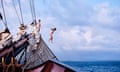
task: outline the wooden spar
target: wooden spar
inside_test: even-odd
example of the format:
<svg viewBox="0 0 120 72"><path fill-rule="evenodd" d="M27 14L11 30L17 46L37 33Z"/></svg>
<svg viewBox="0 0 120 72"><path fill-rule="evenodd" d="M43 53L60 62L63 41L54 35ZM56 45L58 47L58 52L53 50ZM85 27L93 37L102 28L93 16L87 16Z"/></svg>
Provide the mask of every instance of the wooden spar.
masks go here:
<svg viewBox="0 0 120 72"><path fill-rule="evenodd" d="M11 52L12 52L13 48L14 47L9 47L11 48L6 48L6 49L0 52L0 58L6 55ZM27 41L27 38L26 38L22 40L17 44L14 45L16 46L14 46L16 50L18 48Z"/></svg>
<svg viewBox="0 0 120 72"><path fill-rule="evenodd" d="M33 36L31 33L28 37L29 38L26 38L22 40L17 43L13 44L10 48L6 48L0 51L0 58L6 55L11 52L12 52L14 46L15 50L21 47L23 44L27 42L27 40Z"/></svg>

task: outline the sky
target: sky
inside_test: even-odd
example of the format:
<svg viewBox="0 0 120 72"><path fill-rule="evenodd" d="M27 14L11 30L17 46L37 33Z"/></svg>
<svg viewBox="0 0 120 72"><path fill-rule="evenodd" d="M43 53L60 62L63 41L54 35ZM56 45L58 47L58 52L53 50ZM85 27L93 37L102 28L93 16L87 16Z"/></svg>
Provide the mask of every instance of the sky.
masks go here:
<svg viewBox="0 0 120 72"><path fill-rule="evenodd" d="M120 12L120 0L34 0L35 3L36 19L41 19L41 32L40 32L43 38L47 44L53 52L58 58L59 60L64 61L104 61L113 60L117 61L120 60ZM4 2L6 17L8 26L13 36L17 33L20 23L17 16L14 8L12 4L12 0L4 0ZM24 24L28 25L32 22L32 18L30 10L29 2L28 1L30 0L21 0L21 2ZM54 34L54 36L53 43L48 42L49 35L50 29L51 27L55 27L58 29L57 30ZM15 5L20 17L19 5L18 7L18 2L19 1L15 0ZM4 25L0 20L0 30L4 29ZM0 11L3 15L2 9L0 3Z"/></svg>

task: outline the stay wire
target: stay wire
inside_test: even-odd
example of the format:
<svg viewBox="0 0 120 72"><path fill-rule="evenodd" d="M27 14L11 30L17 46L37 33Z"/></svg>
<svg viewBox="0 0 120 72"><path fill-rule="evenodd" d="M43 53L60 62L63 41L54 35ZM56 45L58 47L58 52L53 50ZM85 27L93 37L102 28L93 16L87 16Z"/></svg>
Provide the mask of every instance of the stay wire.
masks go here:
<svg viewBox="0 0 120 72"><path fill-rule="evenodd" d="M20 12L22 21L22 24L24 24L22 11L21 7L21 3L20 0L18 0Z"/></svg>
<svg viewBox="0 0 120 72"><path fill-rule="evenodd" d="M32 4L31 0L29 0L30 9L31 11L32 19L34 22L34 18L33 11Z"/></svg>
<svg viewBox="0 0 120 72"><path fill-rule="evenodd" d="M36 21L36 17L35 8L35 4L34 0L32 0L33 10L34 18Z"/></svg>
<svg viewBox="0 0 120 72"><path fill-rule="evenodd" d="M3 22L6 28L8 28L7 23L5 12L4 5L3 4L3 0L1 0L2 9L3 9L4 21Z"/></svg>
<svg viewBox="0 0 120 72"><path fill-rule="evenodd" d="M31 11L32 19L34 23L37 22L34 20L36 20L35 10L34 1L35 0L30 0L29 2ZM34 21L35 21L35 22L34 22Z"/></svg>
<svg viewBox="0 0 120 72"><path fill-rule="evenodd" d="M15 11L18 18L19 23L21 24L22 23L20 19L20 17L15 6L15 4L14 0L12 0L12 3Z"/></svg>

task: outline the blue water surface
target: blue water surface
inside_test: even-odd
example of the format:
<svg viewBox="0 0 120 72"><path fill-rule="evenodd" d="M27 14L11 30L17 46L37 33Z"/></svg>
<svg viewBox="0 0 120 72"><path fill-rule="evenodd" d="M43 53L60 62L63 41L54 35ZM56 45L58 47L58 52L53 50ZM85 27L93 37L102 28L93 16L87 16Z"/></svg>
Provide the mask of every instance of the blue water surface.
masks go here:
<svg viewBox="0 0 120 72"><path fill-rule="evenodd" d="M87 61L89 62L85 61L87 62L77 61L64 61L62 62L74 68L74 70L75 68L77 72L120 72L120 61Z"/></svg>

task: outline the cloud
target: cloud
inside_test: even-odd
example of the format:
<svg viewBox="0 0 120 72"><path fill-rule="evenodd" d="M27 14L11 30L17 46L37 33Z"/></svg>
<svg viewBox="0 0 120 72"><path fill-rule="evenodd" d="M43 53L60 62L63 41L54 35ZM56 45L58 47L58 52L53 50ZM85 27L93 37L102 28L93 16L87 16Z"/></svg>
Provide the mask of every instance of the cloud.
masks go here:
<svg viewBox="0 0 120 72"><path fill-rule="evenodd" d="M61 30L61 31L58 35L59 39L58 37L58 42L59 42L61 46L62 44L63 49L68 50L87 50L89 48L88 44L90 44L93 38L92 37L92 31L89 30L91 30L90 27L83 27L75 26L71 28L68 29L70 30L65 31L67 30ZM91 48L93 48L92 46Z"/></svg>
<svg viewBox="0 0 120 72"><path fill-rule="evenodd" d="M93 24L99 24L101 26L106 26L110 28L111 27L120 26L119 24L120 20L119 22L120 16L120 8L116 7L114 7L110 6L109 2L102 2L104 3L97 4L93 7L93 11L91 15L90 14L90 18L89 21Z"/></svg>
<svg viewBox="0 0 120 72"><path fill-rule="evenodd" d="M68 52L73 52L76 57L75 56L76 59L80 57L76 55L81 55L79 53L80 52L84 52L88 53L87 56L88 57L90 56L88 52L93 52L106 51L114 53L120 51L119 47L120 45L120 23L120 8L115 6L111 6L109 2L96 3L96 4L89 6L89 2L81 0L64 0L66 1L58 0L54 1L54 0L49 1L47 0L45 2L45 4L39 4L39 0L37 0L36 3L36 13L37 19L40 18L42 23L41 32L42 36L47 44L57 55L64 54L60 57L64 56L65 53L69 55L70 53L71 55L73 54ZM12 29L12 33L15 32L19 25L19 23L15 12L10 0L5 0L7 5L6 7L7 13L7 17L10 29L11 31ZM28 25L31 23L31 19L32 21L29 5L26 0L22 0L22 9L25 23ZM54 33L54 37L53 44L51 44L48 42L49 32L51 27L56 27L57 29L58 30ZM19 11L17 2L16 4L18 12ZM12 28L12 26L15 26L15 28ZM75 54L76 51L77 53L78 54ZM83 56L85 56L84 53L83 54ZM93 54L97 54L99 53L95 53ZM84 59L89 59L89 58L86 58Z"/></svg>
<svg viewBox="0 0 120 72"><path fill-rule="evenodd" d="M120 42L119 44L120 39L117 38L120 36L120 34L119 33L111 30L107 30L103 28L98 28L97 30L95 26L95 28L93 27L83 26L85 27L76 26L72 26L74 27L71 27L66 30L66 28L61 30L56 36L57 36L56 38L56 42L58 42L57 45L57 47L61 48L63 50L71 50L69 51L73 50L71 51L75 50L74 51L80 50L78 51L100 51L98 50L105 51L119 51L119 46ZM115 35L117 36L112 36ZM109 32L111 33L108 33Z"/></svg>
<svg viewBox="0 0 120 72"><path fill-rule="evenodd" d="M87 9L85 9L84 13L80 12L81 10L83 11L80 7L79 10L74 10L73 8L77 8L74 4L77 4L74 2L69 4L65 3L66 5L65 9L63 4L58 1L57 2L57 6L55 7L53 6L51 7L54 12L52 14L51 12L51 17L49 17L45 18L47 23L45 23L50 25L55 23L55 27L56 25L58 27L57 31L55 35L56 36L54 40L58 43L57 44L55 43L56 46L54 46L55 48L59 47L61 52L63 50L67 50L71 51L72 50L78 51L76 50L83 51L81 50L88 51L100 51L98 50L107 51L115 51L119 50L118 45L119 47L119 42L120 40L116 37L120 36L119 32L116 31L116 30L109 28L117 25L118 25L117 22L119 20L115 18L117 17L118 19L119 15L119 10L117 10L109 5L110 4L106 2L104 3L98 4L93 7L89 8L93 10L89 10L86 12ZM67 12L68 17L64 17L64 13L65 15ZM62 16L55 15L58 14ZM74 7L72 8L71 8L71 6ZM79 17L75 16L78 15ZM87 6L84 7L87 8ZM116 24L113 23L116 22ZM115 13L114 11L115 9ZM82 15L83 13L83 17ZM88 15L89 13L89 17ZM84 18L81 18L82 17ZM62 20L63 19L65 20Z"/></svg>
<svg viewBox="0 0 120 72"><path fill-rule="evenodd" d="M91 42L92 38L92 32L91 28L87 28L86 32L84 33L84 37L87 43L89 44Z"/></svg>
<svg viewBox="0 0 120 72"><path fill-rule="evenodd" d="M113 17L109 16L112 14L110 14L109 5L108 3L105 3L101 4L97 6L95 6L94 10L96 11L94 13L96 14L93 14L93 20L99 23L104 24L109 24L113 23L113 19L114 21Z"/></svg>

